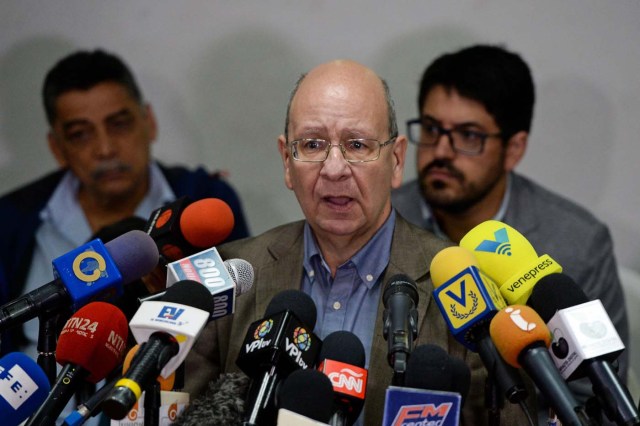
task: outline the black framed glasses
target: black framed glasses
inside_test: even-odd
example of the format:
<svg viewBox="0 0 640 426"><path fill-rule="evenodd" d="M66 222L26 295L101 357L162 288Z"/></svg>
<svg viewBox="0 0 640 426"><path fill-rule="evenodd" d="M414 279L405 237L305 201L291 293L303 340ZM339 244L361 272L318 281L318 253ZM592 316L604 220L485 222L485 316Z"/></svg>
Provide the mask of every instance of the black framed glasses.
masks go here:
<svg viewBox="0 0 640 426"><path fill-rule="evenodd" d="M304 162L323 162L328 158L329 152L332 147L339 147L345 160L350 163L358 163L374 161L379 158L382 147L386 146L395 142L397 135L384 142L373 139L349 139L334 145L329 141L322 139L309 138L297 139L287 143L294 160Z"/></svg>
<svg viewBox="0 0 640 426"><path fill-rule="evenodd" d="M502 133L494 133L492 134L476 130L463 126L455 127L451 129L445 129L436 122L426 118L419 118L406 121L408 138L411 142L419 147L435 147L442 136L446 135L454 152L470 155L480 155L483 151L487 138L502 138Z"/></svg>

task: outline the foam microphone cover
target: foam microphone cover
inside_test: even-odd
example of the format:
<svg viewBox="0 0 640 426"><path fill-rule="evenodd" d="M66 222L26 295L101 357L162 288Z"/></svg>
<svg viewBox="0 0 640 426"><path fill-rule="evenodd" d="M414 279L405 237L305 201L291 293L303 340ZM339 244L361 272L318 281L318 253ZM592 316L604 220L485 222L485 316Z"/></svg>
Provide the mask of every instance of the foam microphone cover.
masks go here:
<svg viewBox="0 0 640 426"><path fill-rule="evenodd" d="M265 313L266 318L284 311L289 310L304 324L311 329L315 326L317 315L317 309L311 297L299 290L284 290L274 296L266 308Z"/></svg>
<svg viewBox="0 0 640 426"><path fill-rule="evenodd" d="M105 247L111 256L119 271L122 276L122 282L127 284L141 278L149 273L157 266L159 259L159 254L158 249L153 239L143 231L137 230L132 230L106 243Z"/></svg>
<svg viewBox="0 0 640 426"><path fill-rule="evenodd" d="M291 373L283 383L279 391L278 398L278 408L282 409L286 409L311 419L324 423L328 423L333 413L333 387L328 377L319 371L312 369L298 370Z"/></svg>
<svg viewBox="0 0 640 426"><path fill-rule="evenodd" d="M234 218L232 210L227 203L220 199L214 198L206 198L192 203L185 208L180 217L180 229L185 240L195 247L202 248L208 248L221 243L229 236L234 227Z"/></svg>
<svg viewBox="0 0 640 426"><path fill-rule="evenodd" d="M34 413L47 397L50 390L50 386L47 376L37 363L26 355L19 352L12 352L0 358L0 417L2 425L18 425Z"/></svg>
<svg viewBox="0 0 640 426"><path fill-rule="evenodd" d="M331 333L325 338L318 356L319 361L327 359L334 360L359 367L364 368L366 360L366 354L362 343L356 335L348 331L340 330Z"/></svg>
<svg viewBox="0 0 640 426"><path fill-rule="evenodd" d="M561 273L556 273L544 277L536 284L528 301L527 304L535 310L546 323L555 315L555 313L559 310L586 303L590 301L584 292L575 282L572 278L565 274Z"/></svg>
<svg viewBox="0 0 640 426"><path fill-rule="evenodd" d="M537 342L543 342L547 348L551 343L551 337L550 332L544 321L540 317L534 310L527 306L521 305L511 305L497 313L492 320L490 326L490 332L491 338L503 359L509 364L517 368L521 368L518 358L522 351L529 346Z"/></svg>
<svg viewBox="0 0 640 426"><path fill-rule="evenodd" d="M113 305L103 302L92 302L79 309L66 323L59 337L56 355L57 362L63 366L70 364L80 366L89 372L88 381L95 383L105 378L123 359L128 333L128 323L123 313Z"/></svg>
<svg viewBox="0 0 640 426"><path fill-rule="evenodd" d="M182 280L167 289L162 298L162 301L180 304L199 309L211 313L214 309L214 302L209 290L199 282L192 280Z"/></svg>
<svg viewBox="0 0 640 426"><path fill-rule="evenodd" d="M454 273L461 271L470 266L478 266L477 261L472 252L462 247L456 246L451 246L440 251L433 257L430 268L430 274L434 288L438 288L443 284L451 279Z"/></svg>

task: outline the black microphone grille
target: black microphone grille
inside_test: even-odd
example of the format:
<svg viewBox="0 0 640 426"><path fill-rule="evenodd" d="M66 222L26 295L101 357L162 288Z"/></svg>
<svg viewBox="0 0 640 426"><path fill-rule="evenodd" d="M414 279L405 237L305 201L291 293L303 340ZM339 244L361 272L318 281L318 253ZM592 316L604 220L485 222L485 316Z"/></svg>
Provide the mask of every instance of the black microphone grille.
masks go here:
<svg viewBox="0 0 640 426"><path fill-rule="evenodd" d="M384 289L383 296L383 302L386 308L390 297L398 293L402 293L410 297L417 307L419 299L417 286L414 280L404 274L396 274L389 279Z"/></svg>
<svg viewBox="0 0 640 426"><path fill-rule="evenodd" d="M334 394L333 387L329 378L319 371L312 369L305 369L292 372L283 382L278 394L279 399L278 408L285 409L323 423L328 423L332 415L333 409Z"/></svg>
<svg viewBox="0 0 640 426"><path fill-rule="evenodd" d="M541 278L534 287L531 295L526 303L538 313L544 322L548 322L555 314L557 310L564 309L590 301L584 292L572 278L563 273L554 273Z"/></svg>
<svg viewBox="0 0 640 426"><path fill-rule="evenodd" d="M289 310L305 325L311 329L315 327L317 316L317 310L314 302L307 294L299 290L284 290L275 295L270 302L265 311L265 317L269 317L273 315L284 311Z"/></svg>
<svg viewBox="0 0 640 426"><path fill-rule="evenodd" d="M359 367L364 368L366 361L366 357L364 347L360 339L354 333L344 330L340 330L331 333L324 338L318 358L319 362L327 359L341 362Z"/></svg>

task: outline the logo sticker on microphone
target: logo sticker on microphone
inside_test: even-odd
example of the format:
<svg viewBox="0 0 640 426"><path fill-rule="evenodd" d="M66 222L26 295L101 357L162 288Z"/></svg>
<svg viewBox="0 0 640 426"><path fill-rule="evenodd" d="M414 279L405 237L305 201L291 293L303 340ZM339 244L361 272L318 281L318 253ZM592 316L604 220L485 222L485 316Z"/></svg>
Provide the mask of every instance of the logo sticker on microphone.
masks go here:
<svg viewBox="0 0 640 426"><path fill-rule="evenodd" d="M511 256L511 243L510 243L506 228L502 228L494 231L495 241L489 240L485 240L480 243L475 249L476 251L480 251L498 254L498 255L502 255Z"/></svg>
<svg viewBox="0 0 640 426"><path fill-rule="evenodd" d="M438 405L432 404L409 405L402 406L392 424L394 426L410 426L419 425L436 426L443 425L452 407L452 403L442 403Z"/></svg>
<svg viewBox="0 0 640 426"><path fill-rule="evenodd" d="M18 410L22 404L26 402L32 394L38 390L38 386L24 370L20 365L16 364L7 370L0 366L0 397L6 401L14 410Z"/></svg>
<svg viewBox="0 0 640 426"><path fill-rule="evenodd" d="M106 271L106 261L100 254L94 251L88 250L76 256L72 265L73 271L76 277L80 280L87 283L93 283L103 276Z"/></svg>
<svg viewBox="0 0 640 426"><path fill-rule="evenodd" d="M158 315L158 318L172 320L177 320L180 316L185 310L186 309L170 306L164 306Z"/></svg>

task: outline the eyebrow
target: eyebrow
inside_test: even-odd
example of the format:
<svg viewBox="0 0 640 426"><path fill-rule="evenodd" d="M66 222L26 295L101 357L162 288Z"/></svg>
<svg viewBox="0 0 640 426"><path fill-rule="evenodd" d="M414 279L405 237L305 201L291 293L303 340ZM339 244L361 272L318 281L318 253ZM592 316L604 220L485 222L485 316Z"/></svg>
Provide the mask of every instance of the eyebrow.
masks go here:
<svg viewBox="0 0 640 426"><path fill-rule="evenodd" d="M456 123L453 127L453 128L476 127L477 127L483 130L486 130L484 126L477 122L473 121L466 121L468 122ZM437 119L431 115L425 114L421 117L424 119L427 119L435 122L441 125L442 121Z"/></svg>
<svg viewBox="0 0 640 426"><path fill-rule="evenodd" d="M75 126L86 125L90 125L92 124L89 120L82 118L78 119L73 119L69 121L63 123L62 126L63 131L66 131ZM125 107L109 115L105 119L105 121L108 121L119 118L119 117L132 115L130 109Z"/></svg>

